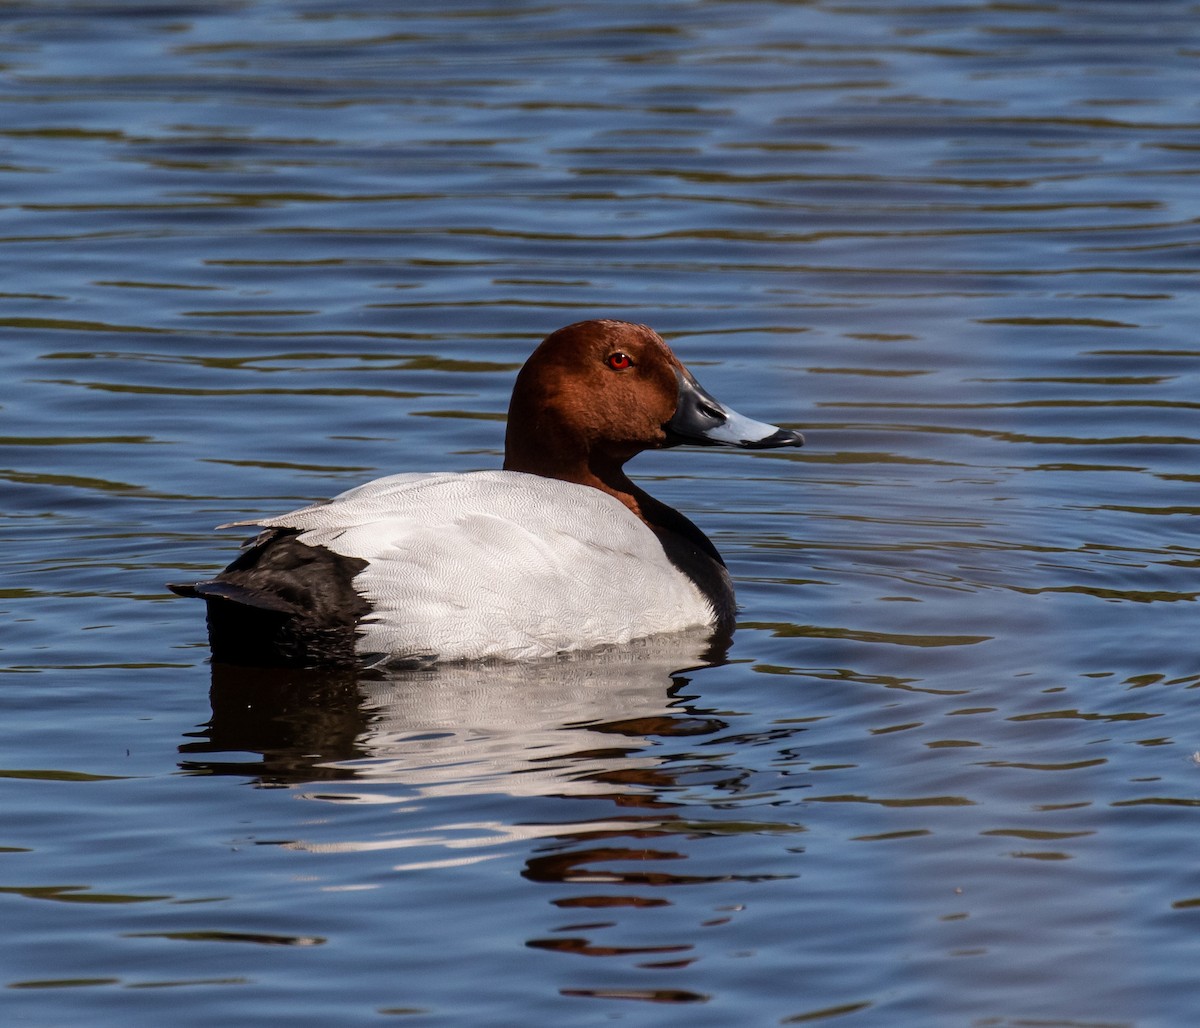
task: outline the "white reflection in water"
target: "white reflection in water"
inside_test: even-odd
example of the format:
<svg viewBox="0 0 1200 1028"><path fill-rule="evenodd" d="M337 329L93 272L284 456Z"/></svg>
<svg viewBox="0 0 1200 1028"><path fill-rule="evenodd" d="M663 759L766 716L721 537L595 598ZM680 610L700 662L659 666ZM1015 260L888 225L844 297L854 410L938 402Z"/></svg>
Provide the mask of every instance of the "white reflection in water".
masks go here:
<svg viewBox="0 0 1200 1028"><path fill-rule="evenodd" d="M653 789L639 781L661 765L654 736L708 728L706 723L680 713L671 696L688 671L721 661L725 645L704 628L534 663L493 662L443 665L355 682L341 694L341 712L331 703L327 675L310 700L298 699L294 671L277 681L275 673L214 667L213 713L208 743L184 748L191 752L237 749L262 752L261 781L310 785L315 780L359 783L362 788L307 788L297 795L309 801L343 804L392 804L408 815L428 801L470 798L598 797ZM395 836L365 840L300 839L287 845L311 852L356 852L423 847L469 850L536 838L646 826L641 819L532 824L491 816L485 819L444 822L422 827L419 818L405 818ZM462 865L489 858L487 853L406 862L398 868ZM256 765L205 763L205 769L244 772ZM266 694L246 687L251 680L283 688ZM345 745L347 722L359 726L351 747ZM299 736L279 737L280 726L301 730ZM305 717L305 705L321 709L321 716ZM489 806L489 815L506 809L502 802Z"/></svg>

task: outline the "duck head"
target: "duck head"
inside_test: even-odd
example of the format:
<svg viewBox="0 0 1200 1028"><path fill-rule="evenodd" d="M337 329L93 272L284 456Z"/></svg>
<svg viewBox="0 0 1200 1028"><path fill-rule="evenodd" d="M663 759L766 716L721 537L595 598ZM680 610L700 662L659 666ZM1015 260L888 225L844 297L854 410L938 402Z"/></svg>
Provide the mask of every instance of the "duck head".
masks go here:
<svg viewBox="0 0 1200 1028"><path fill-rule="evenodd" d="M613 320L594 320L572 324L551 334L534 351L516 378L508 417L505 468L590 484L611 483L624 463L643 450L688 444L759 449L803 445L800 433L755 421L737 413L705 391L658 334L646 326Z"/></svg>

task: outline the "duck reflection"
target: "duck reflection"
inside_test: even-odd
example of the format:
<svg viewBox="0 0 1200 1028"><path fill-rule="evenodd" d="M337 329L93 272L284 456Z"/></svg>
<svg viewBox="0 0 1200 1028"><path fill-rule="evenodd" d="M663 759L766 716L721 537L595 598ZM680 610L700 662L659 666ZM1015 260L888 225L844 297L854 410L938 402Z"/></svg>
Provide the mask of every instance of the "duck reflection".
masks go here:
<svg viewBox="0 0 1200 1028"><path fill-rule="evenodd" d="M353 777L354 771L341 768L337 761L354 759L364 752L360 741L368 725L357 676L353 672L241 667L236 665L212 664L210 698L212 717L178 749L188 757L178 765L192 773L247 776L264 785L286 785L304 781L339 780Z"/></svg>
<svg viewBox="0 0 1200 1028"><path fill-rule="evenodd" d="M398 785L419 794L600 795L622 789L666 784L649 749L654 737L705 734L722 726L677 707L676 694L688 681L686 672L723 662L729 639L707 629L654 637L625 645L533 663L475 663L371 674L212 665L211 719L181 747L181 768L194 773L248 776L264 786L340 781Z"/></svg>
<svg viewBox="0 0 1200 1028"><path fill-rule="evenodd" d="M609 957L649 966L682 969L697 959L694 939L686 935L645 946L634 923L626 939L622 912L672 906L673 885L722 887L732 881L760 881L770 876L746 873L737 860L708 874L686 869L693 850L746 829L702 814L689 791L697 770L734 780L738 771L691 752L690 737L725 736L726 722L694 706L686 695L690 671L723 663L729 640L698 632L647 639L635 644L533 664L449 665L368 677L351 674L269 671L212 665L211 720L181 747L181 766L192 773L246 776L260 786L291 787L301 798L328 805L328 816L303 816L294 833L270 844L307 853L377 855L386 863L379 880L399 872L457 869L506 856L522 879L548 888L552 914L524 944L532 950L581 957ZM672 989L621 996L671 1004L697 998ZM355 865L356 888L363 884L361 864ZM763 826L762 830L797 830L797 826Z"/></svg>

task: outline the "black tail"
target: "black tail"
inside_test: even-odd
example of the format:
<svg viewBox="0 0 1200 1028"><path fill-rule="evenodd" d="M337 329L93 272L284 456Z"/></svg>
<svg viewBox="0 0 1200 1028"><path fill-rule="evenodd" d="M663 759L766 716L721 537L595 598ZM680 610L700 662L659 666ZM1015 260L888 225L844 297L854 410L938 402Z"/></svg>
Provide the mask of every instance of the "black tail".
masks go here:
<svg viewBox="0 0 1200 1028"><path fill-rule="evenodd" d="M215 662L261 666L321 667L355 667L361 662L356 650L358 620L369 611L368 603L353 589L353 577L366 566L366 561L337 554L327 548L310 546L299 541L295 529L272 529L264 532L214 580L191 584L171 584L167 587L178 595L207 601L209 642Z"/></svg>

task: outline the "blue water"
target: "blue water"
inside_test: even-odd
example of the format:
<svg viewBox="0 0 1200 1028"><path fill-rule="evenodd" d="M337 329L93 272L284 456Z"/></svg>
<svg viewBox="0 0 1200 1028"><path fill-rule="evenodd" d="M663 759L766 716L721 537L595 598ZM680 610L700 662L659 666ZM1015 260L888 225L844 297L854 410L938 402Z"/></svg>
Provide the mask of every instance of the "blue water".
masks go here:
<svg viewBox="0 0 1200 1028"><path fill-rule="evenodd" d="M0 1012L5 1025L566 1025L1187 1026L1200 1020L1200 738L1197 609L1200 353L1200 8L1194 2L709 2L396 5L269 0L159 4L18 1L0 6ZM497 467L513 374L542 335L593 315L645 321L664 334L709 390L750 416L804 430L804 451L647 453L630 467L643 486L702 525L725 556L739 589L740 625L724 663L704 667L688 638L531 667L461 668L383 677L258 672L209 666L202 611L162 587L221 568L241 540L213 525L289 509L387 472Z"/></svg>

